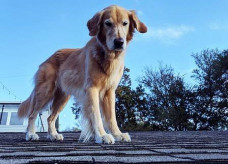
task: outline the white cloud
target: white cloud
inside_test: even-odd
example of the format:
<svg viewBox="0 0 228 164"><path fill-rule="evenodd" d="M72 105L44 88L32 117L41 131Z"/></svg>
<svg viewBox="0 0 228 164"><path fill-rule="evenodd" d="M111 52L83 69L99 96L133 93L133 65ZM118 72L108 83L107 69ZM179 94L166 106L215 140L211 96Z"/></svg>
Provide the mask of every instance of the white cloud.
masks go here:
<svg viewBox="0 0 228 164"><path fill-rule="evenodd" d="M188 33L195 31L194 27L190 26L182 25L178 26L174 26L164 27L150 27L148 28L148 32L143 35L143 39L149 39L158 40L164 43L169 44L176 44L174 43Z"/></svg>
<svg viewBox="0 0 228 164"><path fill-rule="evenodd" d="M209 23L209 28L212 30L228 30L228 23L222 23L216 22L213 22Z"/></svg>

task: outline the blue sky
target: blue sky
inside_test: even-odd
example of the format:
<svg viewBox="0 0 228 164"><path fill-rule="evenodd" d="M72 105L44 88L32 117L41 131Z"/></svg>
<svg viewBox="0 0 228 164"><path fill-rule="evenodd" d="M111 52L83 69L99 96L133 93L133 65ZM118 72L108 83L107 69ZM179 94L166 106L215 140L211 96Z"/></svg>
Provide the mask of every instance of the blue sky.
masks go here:
<svg viewBox="0 0 228 164"><path fill-rule="evenodd" d="M86 24L89 19L98 11L110 5L115 4L119 5L127 9L133 9L137 11L139 18L148 26L148 33L144 34L140 34L136 32L135 36L128 48L125 65L132 70L130 74L133 82L133 86L137 85L135 79L141 75L144 67L149 66L154 68L158 67L159 62L171 65L177 73L185 74L186 80L191 83L190 75L195 65L191 54L208 48L212 49L217 48L221 50L228 48L228 1L224 0L174 0L170 1L162 0L82 0L41 0L37 1L25 0L0 0L0 81L12 92L18 97L24 100L29 96L33 88L33 75L37 70L39 65L57 50L63 48L72 48L83 47L90 38ZM60 125L61 129L72 128L76 122L70 108L73 101L72 99L60 115ZM14 95L8 93L0 84L0 101L15 101Z"/></svg>

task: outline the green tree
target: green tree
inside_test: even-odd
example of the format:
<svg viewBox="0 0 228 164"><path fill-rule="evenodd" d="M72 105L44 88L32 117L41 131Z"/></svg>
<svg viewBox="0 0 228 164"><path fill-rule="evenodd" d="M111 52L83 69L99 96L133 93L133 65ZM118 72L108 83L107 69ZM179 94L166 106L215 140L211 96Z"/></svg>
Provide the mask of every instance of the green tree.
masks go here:
<svg viewBox="0 0 228 164"><path fill-rule="evenodd" d="M74 105L71 107L72 111L75 116L75 119L78 119L80 115L81 107L81 105L76 102L72 104Z"/></svg>
<svg viewBox="0 0 228 164"><path fill-rule="evenodd" d="M138 81L145 86L149 90L150 94L150 101L148 101L150 106L150 111L154 110L147 116L151 118L150 119L154 127L158 130L187 130L188 126L190 123L188 118L189 114L189 92L184 82L183 78L179 75L175 75L172 67L160 65L159 69L157 71L147 67L144 71L143 76Z"/></svg>
<svg viewBox="0 0 228 164"><path fill-rule="evenodd" d="M208 129L206 130L215 129L224 129L228 127L228 118L227 120L228 112L228 50L221 52L217 50L205 50L199 53L196 53L192 55L194 57L197 68L193 72L193 78L198 82L194 87L195 100L194 101L194 108L192 117L194 121L195 125L195 129Z"/></svg>
<svg viewBox="0 0 228 164"><path fill-rule="evenodd" d="M152 114L153 110L150 110L148 103L148 97L149 99L147 92L146 94L145 89L140 83L136 88L135 90L132 90L133 100L134 104L135 102L136 119L138 124L144 126L141 128L147 128L151 126L151 122L153 119L154 118L150 116L154 115Z"/></svg>
<svg viewBox="0 0 228 164"><path fill-rule="evenodd" d="M133 93L131 87L131 83L130 74L129 76L130 69L126 68L124 68L124 72L119 85L116 91L116 115L118 124L120 128L125 129L133 129L131 128L137 125L135 113L136 112L135 107L135 103L133 97Z"/></svg>

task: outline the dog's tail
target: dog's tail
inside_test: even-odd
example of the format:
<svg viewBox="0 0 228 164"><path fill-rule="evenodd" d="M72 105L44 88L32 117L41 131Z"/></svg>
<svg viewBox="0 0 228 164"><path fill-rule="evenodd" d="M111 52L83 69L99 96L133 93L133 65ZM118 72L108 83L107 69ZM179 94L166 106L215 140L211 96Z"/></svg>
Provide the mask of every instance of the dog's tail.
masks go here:
<svg viewBox="0 0 228 164"><path fill-rule="evenodd" d="M18 109L18 113L17 113L19 118L29 117L28 116L33 106L34 96L34 92L32 92L28 99L21 103Z"/></svg>

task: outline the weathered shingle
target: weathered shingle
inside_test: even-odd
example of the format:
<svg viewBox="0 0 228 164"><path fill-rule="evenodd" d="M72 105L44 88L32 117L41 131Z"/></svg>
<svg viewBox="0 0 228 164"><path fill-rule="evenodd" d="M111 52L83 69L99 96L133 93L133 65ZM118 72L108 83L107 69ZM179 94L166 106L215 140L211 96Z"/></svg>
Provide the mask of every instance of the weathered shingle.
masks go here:
<svg viewBox="0 0 228 164"><path fill-rule="evenodd" d="M82 143L78 141L80 133L63 133L65 141L59 142L52 142L47 139L45 133L39 133L40 139L39 141L30 142L26 142L24 138L26 134L22 133L0 133L0 163L7 163L5 164L14 163L149 163L153 162L160 163L217 163L228 163L228 131L199 131L195 132L134 132L130 133L132 139L132 143L127 143L117 142L113 145L100 144L96 144L92 141L88 143Z"/></svg>

